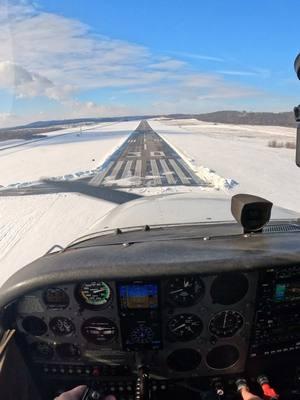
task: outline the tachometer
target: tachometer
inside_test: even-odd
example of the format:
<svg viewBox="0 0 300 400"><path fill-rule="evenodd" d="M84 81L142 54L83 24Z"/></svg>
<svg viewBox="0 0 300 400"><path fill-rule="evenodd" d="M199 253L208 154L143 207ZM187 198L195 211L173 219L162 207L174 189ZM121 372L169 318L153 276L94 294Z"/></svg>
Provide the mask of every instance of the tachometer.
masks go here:
<svg viewBox="0 0 300 400"><path fill-rule="evenodd" d="M77 287L77 298L85 307L95 309L101 308L107 304L111 298L111 290L108 284L102 281L92 281L90 282L85 282L81 284Z"/></svg>
<svg viewBox="0 0 300 400"><path fill-rule="evenodd" d="M202 332L203 326L201 319L197 316L193 314L180 314L176 315L170 319L167 326L168 332L168 339L172 341L180 341L185 342L196 338Z"/></svg>
<svg viewBox="0 0 300 400"><path fill-rule="evenodd" d="M81 330L82 334L86 339L86 340L95 344L103 344L111 341L117 337L118 331L117 326L110 320L106 318L102 317L95 317L87 320L83 323Z"/></svg>
<svg viewBox="0 0 300 400"><path fill-rule="evenodd" d="M213 316L209 324L209 331L219 337L228 337L232 336L242 327L243 323L243 318L241 314L236 311L227 310L220 312Z"/></svg>
<svg viewBox="0 0 300 400"><path fill-rule="evenodd" d="M186 276L184 277L177 277L172 279L168 282L167 289L167 296L169 301L173 304L184 307L186 306L190 306L198 302L201 297L203 296L204 292L204 286L203 282L199 277L195 276Z"/></svg>
<svg viewBox="0 0 300 400"><path fill-rule="evenodd" d="M54 317L56 318L52 318L49 324L49 326L51 330L55 335L60 336L65 336L70 335L75 331L75 327L73 323L70 319L63 317Z"/></svg>

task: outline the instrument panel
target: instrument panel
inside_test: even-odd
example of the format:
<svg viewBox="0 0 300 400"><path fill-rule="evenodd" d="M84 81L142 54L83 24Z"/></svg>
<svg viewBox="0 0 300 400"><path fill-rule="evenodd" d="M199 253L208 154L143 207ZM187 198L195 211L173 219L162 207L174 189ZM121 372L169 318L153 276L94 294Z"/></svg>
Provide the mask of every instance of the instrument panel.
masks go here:
<svg viewBox="0 0 300 400"><path fill-rule="evenodd" d="M106 365L112 368L121 367L128 370L135 368L137 354L144 359L152 372L161 377L172 378L191 376L208 376L243 372L245 367L255 309L255 302L258 273L253 271L248 273L231 272L214 275L175 276L168 279L109 281L96 280L45 288L25 296L19 302L17 307L16 326L20 340L25 341L28 354L34 365L52 371L70 369L83 371L84 367L86 371L92 366Z"/></svg>

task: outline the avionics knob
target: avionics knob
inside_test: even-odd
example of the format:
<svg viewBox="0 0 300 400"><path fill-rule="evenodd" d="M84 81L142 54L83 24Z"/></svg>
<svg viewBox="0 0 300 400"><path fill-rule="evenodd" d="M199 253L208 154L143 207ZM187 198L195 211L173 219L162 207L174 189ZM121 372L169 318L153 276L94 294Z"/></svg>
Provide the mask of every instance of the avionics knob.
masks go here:
<svg viewBox="0 0 300 400"><path fill-rule="evenodd" d="M82 397L81 400L99 400L101 398L101 394L97 391L91 388L87 388Z"/></svg>
<svg viewBox="0 0 300 400"><path fill-rule="evenodd" d="M96 400L100 399L100 393L96 391L93 391L90 396L90 397L92 400Z"/></svg>
<svg viewBox="0 0 300 400"><path fill-rule="evenodd" d="M222 382L217 378L213 379L211 383L214 390L218 397L223 396L224 396L224 390Z"/></svg>

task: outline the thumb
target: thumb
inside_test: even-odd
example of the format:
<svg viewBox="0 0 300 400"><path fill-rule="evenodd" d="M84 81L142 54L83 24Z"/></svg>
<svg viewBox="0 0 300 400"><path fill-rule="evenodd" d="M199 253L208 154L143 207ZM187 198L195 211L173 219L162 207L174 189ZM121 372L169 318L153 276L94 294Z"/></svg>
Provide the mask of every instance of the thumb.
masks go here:
<svg viewBox="0 0 300 400"><path fill-rule="evenodd" d="M83 394L86 389L86 386L84 385L80 385L82 386L78 386L69 391L62 393L58 398L57 396L56 400L80 400Z"/></svg>

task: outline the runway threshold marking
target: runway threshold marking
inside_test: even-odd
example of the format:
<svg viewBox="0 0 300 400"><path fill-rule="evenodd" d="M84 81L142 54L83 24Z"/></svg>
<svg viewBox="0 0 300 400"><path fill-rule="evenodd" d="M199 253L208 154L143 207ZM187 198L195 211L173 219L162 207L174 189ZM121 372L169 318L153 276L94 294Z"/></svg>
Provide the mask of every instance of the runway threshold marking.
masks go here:
<svg viewBox="0 0 300 400"><path fill-rule="evenodd" d="M142 164L142 160L138 159L136 162L135 168L134 175L137 179L137 184L139 185L141 182Z"/></svg>
<svg viewBox="0 0 300 400"><path fill-rule="evenodd" d="M127 178L131 176L131 169L133 161L134 160L129 160L131 161L127 161L122 175L121 179Z"/></svg>
<svg viewBox="0 0 300 400"><path fill-rule="evenodd" d="M163 159L159 159L160 163L165 174L165 176L169 184L175 184L176 182L176 180L173 175L173 174L172 170L171 172L165 160Z"/></svg>
<svg viewBox="0 0 300 400"><path fill-rule="evenodd" d="M178 165L174 159L169 159L169 161L179 178L183 184L190 185L190 178L189 178L184 174L182 170Z"/></svg>
<svg viewBox="0 0 300 400"><path fill-rule="evenodd" d="M106 170L101 171L100 173L96 175L91 179L89 183L94 186L97 186L101 184L104 179L106 175L107 174L114 163L111 161L105 169Z"/></svg>
<svg viewBox="0 0 300 400"><path fill-rule="evenodd" d="M150 162L153 178L154 182L156 185L160 185L162 184L158 167L156 160L151 159Z"/></svg>
<svg viewBox="0 0 300 400"><path fill-rule="evenodd" d="M112 173L107 177L111 180L115 180L117 175L123 164L123 161L118 161L114 168L113 167Z"/></svg>
<svg viewBox="0 0 300 400"><path fill-rule="evenodd" d="M200 179L186 164L183 159L179 159L178 162L183 166L184 170L186 170L190 175L193 179L196 184L200 184L202 183ZM188 167L188 171L187 169Z"/></svg>

